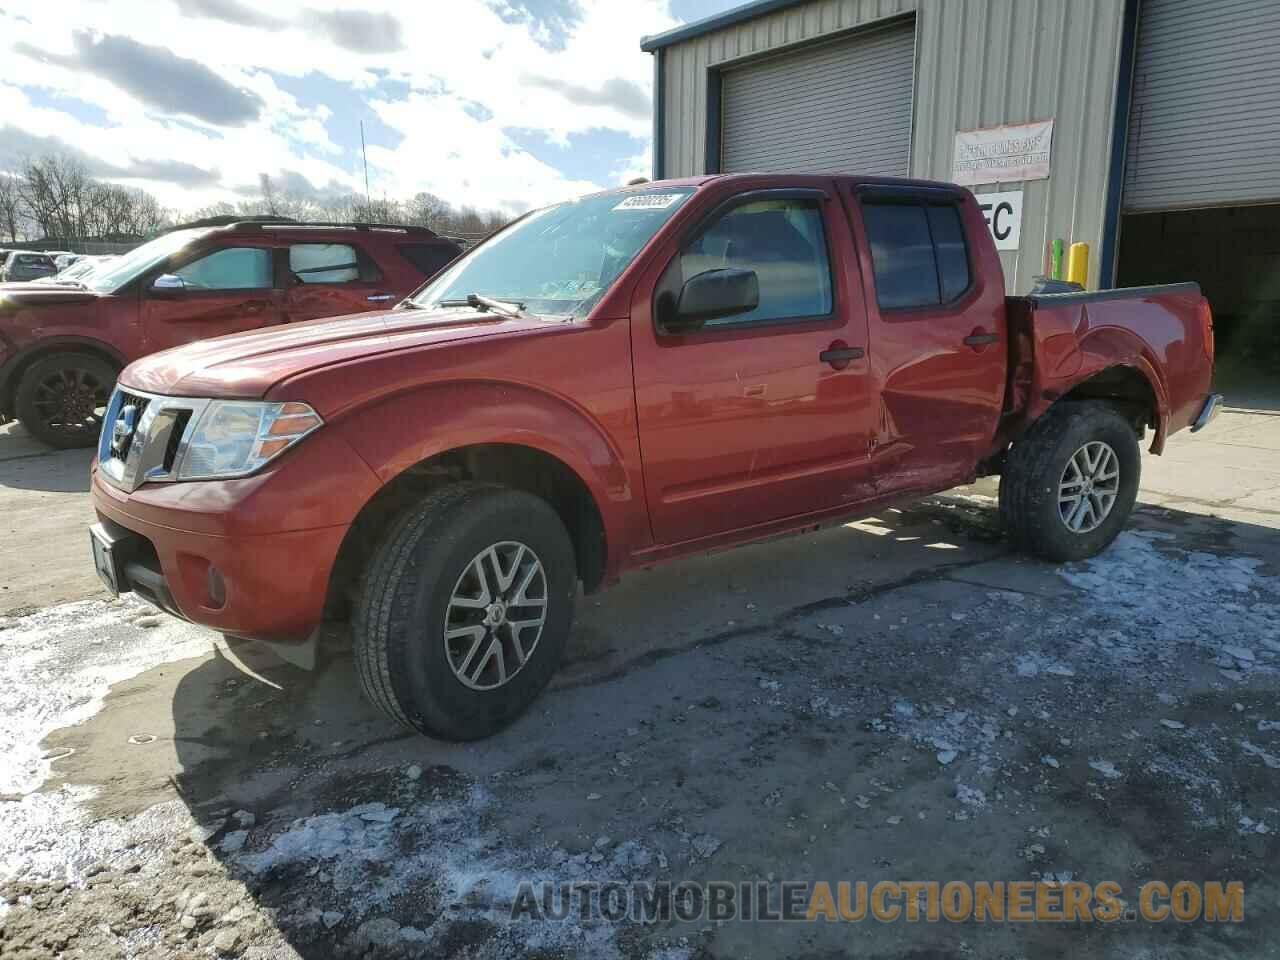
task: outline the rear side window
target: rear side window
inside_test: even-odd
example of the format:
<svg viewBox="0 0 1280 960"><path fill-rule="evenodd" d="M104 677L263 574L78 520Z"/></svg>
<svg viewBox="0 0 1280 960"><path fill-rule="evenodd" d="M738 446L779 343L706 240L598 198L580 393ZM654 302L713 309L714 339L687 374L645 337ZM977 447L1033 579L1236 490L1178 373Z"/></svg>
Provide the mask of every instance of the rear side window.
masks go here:
<svg viewBox="0 0 1280 960"><path fill-rule="evenodd" d="M958 208L953 204L927 204L923 202L889 202L867 201L861 205L873 262L878 303L883 310L934 306L954 300L968 288L971 280L965 238Z"/></svg>
<svg viewBox="0 0 1280 960"><path fill-rule="evenodd" d="M397 249L424 277L431 277L446 265L456 258L458 251L450 245L440 244L412 243L399 245Z"/></svg>
<svg viewBox="0 0 1280 960"><path fill-rule="evenodd" d="M360 279L360 263L355 249L349 245L312 243L292 245L289 250L290 271L303 284L332 284L354 282Z"/></svg>

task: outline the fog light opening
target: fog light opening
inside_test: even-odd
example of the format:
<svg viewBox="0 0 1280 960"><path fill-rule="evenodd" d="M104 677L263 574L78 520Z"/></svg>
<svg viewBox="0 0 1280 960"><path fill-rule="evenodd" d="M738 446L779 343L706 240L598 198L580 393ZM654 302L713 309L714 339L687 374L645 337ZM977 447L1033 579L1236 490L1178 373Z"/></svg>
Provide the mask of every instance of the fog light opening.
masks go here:
<svg viewBox="0 0 1280 960"><path fill-rule="evenodd" d="M226 604L226 588L224 576L218 568L210 564L207 575L207 589L210 609L220 609Z"/></svg>

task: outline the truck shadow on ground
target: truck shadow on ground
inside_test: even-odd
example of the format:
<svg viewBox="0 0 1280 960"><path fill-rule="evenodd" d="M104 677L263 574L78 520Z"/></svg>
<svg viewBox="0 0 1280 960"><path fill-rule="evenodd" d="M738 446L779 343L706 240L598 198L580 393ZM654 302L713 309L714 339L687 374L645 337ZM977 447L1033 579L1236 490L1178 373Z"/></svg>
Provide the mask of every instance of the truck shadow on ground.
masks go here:
<svg viewBox="0 0 1280 960"><path fill-rule="evenodd" d="M956 790L929 753L919 755L865 727L889 701L946 700L954 656L981 656L985 628L950 624L948 638L906 637L920 600L894 607L904 586L936 585L937 606L965 611L981 586L1053 600L1056 578L1035 562L1002 565L998 583L986 584L985 566L1005 556L990 500L942 496L873 521L643 572L598 598L586 598L565 666L540 701L509 729L479 744L447 744L409 734L364 702L339 633L314 674L281 665L251 643L232 645L181 678L173 695L175 788L205 831L203 845L272 917L279 932L301 956L476 956L649 955L656 938L694 933L684 957L731 955L733 950L674 922L638 931L624 925L602 933L572 922L529 928L508 920L517 878L614 879L737 875L748 863L808 879L861 849L876 835L854 830L839 849L811 851L819 831L855 812L846 803L911 796L922 817L905 838L875 839L876 863L893 874L988 871L993 877L1023 875L991 852L1028 827L988 816L957 834L938 813ZM1062 793L1049 854L1108 857L1139 858L1206 876L1232 859L1187 854L1186 816L1171 812L1160 783L1126 782L1124 801L1099 821L1090 811L1088 767ZM1228 549L1241 526L1165 510L1139 510L1141 527L1179 538L1182 550ZM851 605L903 623L900 639L862 640L833 631L835 651L814 615L848 616ZM1075 707L1105 731L1101 708L1130 709L1122 686L1105 679L1075 691ZM1076 956L1097 931L1066 938L1044 929L1001 943L1040 956ZM774 693L798 676L869 704L859 722L821 695L793 703ZM958 956L967 934L933 930L908 939L929 956ZM804 945L793 926L773 925L758 944L762 955L782 955ZM720 837L755 829L759 852L714 860ZM867 948L908 942L862 928ZM1201 705L1208 713L1231 715L1231 697ZM633 819L652 823L648 833L618 837ZM742 790L750 793L749 810L738 809Z"/></svg>

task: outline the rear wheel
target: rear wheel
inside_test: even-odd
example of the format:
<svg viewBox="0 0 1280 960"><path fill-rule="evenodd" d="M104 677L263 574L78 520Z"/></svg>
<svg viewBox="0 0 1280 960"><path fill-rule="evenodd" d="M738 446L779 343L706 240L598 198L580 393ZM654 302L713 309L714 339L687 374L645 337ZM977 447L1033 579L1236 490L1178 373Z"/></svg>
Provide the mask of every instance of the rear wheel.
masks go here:
<svg viewBox="0 0 1280 960"><path fill-rule="evenodd" d="M1135 502L1140 478L1141 458L1136 432L1118 411L1103 402L1065 403L1049 412L1012 446L1000 484L1000 510L1011 539L1022 549L1048 560L1069 561L1092 557L1111 543L1126 523Z"/></svg>
<svg viewBox="0 0 1280 960"><path fill-rule="evenodd" d="M572 622L578 580L571 541L557 514L544 500L524 492L487 484L461 483L441 489L401 515L376 550L363 582L353 624L355 656L362 688L369 699L392 718L422 733L452 741L487 737L517 718L543 689L558 666Z"/></svg>
<svg viewBox="0 0 1280 960"><path fill-rule="evenodd" d="M45 443L58 448L88 447L96 443L118 371L111 363L95 355L81 352L61 352L37 359L22 373L15 395L15 409L17 417L31 434Z"/></svg>

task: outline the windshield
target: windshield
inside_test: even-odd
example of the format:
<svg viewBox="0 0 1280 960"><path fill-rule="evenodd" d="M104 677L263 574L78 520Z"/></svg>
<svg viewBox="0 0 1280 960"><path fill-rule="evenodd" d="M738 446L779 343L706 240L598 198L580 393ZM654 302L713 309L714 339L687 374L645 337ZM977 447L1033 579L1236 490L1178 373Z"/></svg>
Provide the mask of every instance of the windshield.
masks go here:
<svg viewBox="0 0 1280 960"><path fill-rule="evenodd" d="M471 295L517 303L534 314L583 316L594 306L638 252L694 191L690 188L600 193L533 212L456 262L410 301L418 306L458 305Z"/></svg>
<svg viewBox="0 0 1280 960"><path fill-rule="evenodd" d="M208 233L208 229L194 228L167 233L122 255L82 278L86 286L100 293L112 293L177 252L190 243Z"/></svg>

